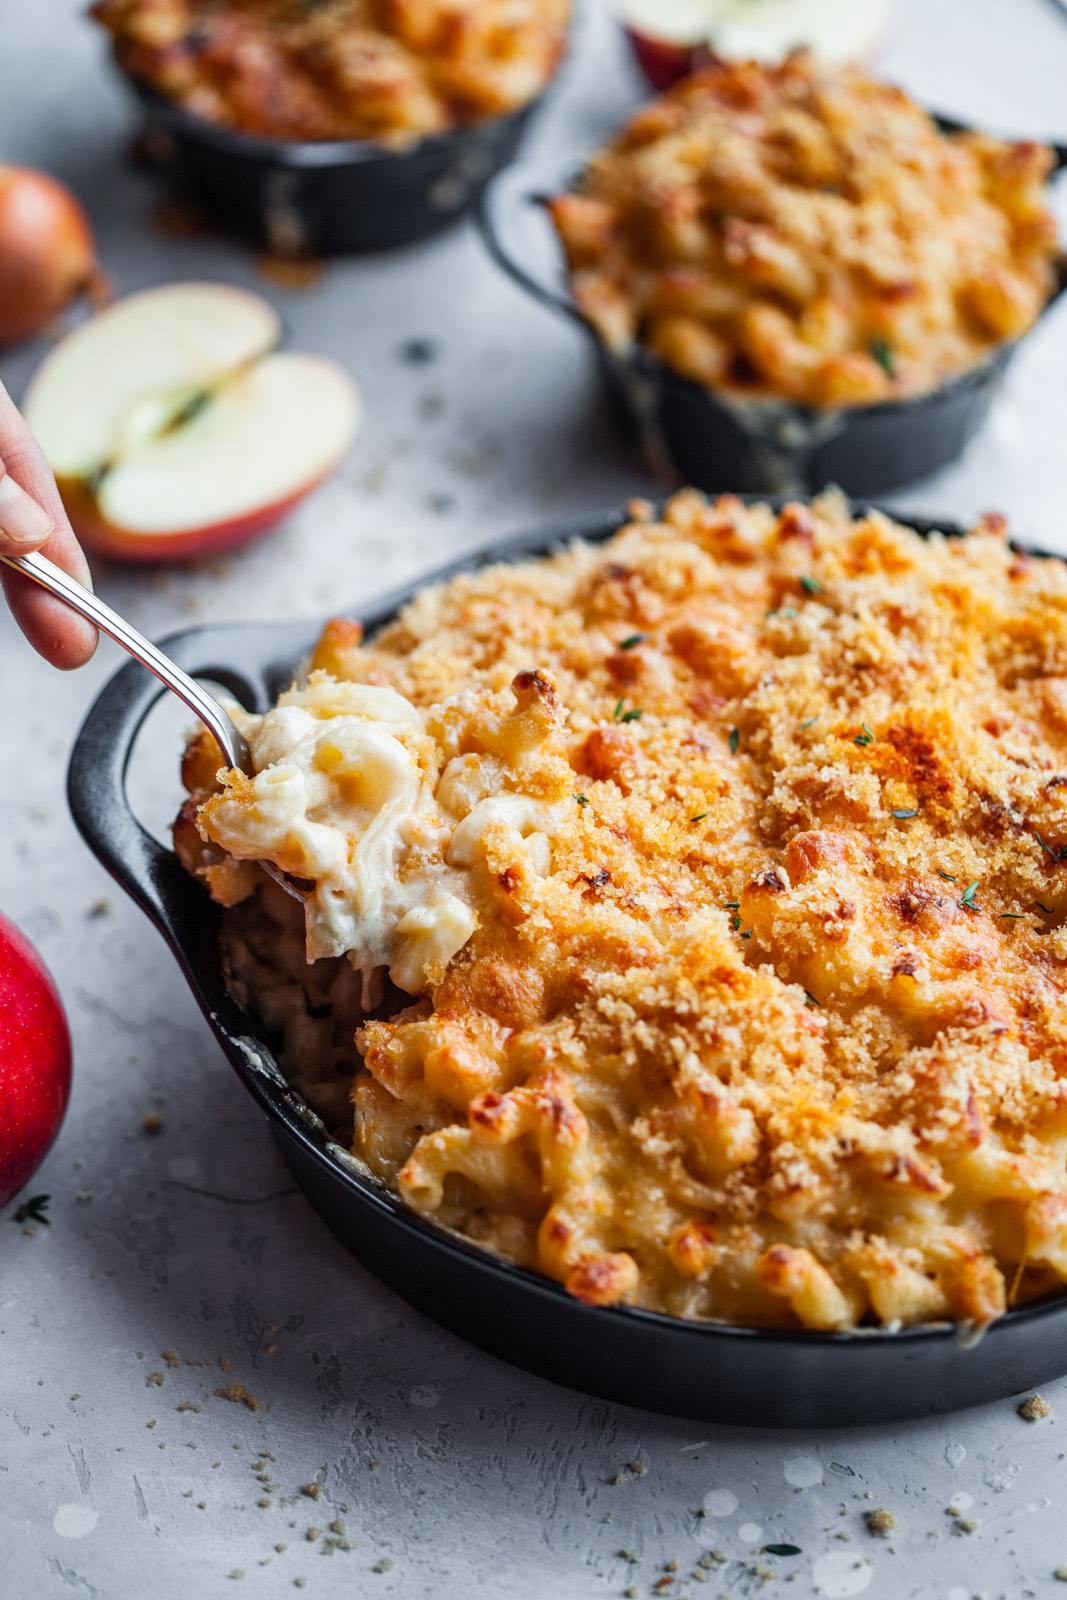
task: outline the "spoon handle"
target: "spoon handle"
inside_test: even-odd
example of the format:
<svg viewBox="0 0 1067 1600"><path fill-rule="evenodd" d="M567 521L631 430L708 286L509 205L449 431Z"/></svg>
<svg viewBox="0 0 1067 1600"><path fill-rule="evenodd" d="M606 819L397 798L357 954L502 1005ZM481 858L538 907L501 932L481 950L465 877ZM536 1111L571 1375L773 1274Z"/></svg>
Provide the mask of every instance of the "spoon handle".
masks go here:
<svg viewBox="0 0 1067 1600"><path fill-rule="evenodd" d="M0 560L61 599L106 634L149 670L182 700L192 713L205 724L214 737L227 765L248 772L250 764L248 745L240 731L216 699L93 593L39 553L16 557L0 553Z"/></svg>

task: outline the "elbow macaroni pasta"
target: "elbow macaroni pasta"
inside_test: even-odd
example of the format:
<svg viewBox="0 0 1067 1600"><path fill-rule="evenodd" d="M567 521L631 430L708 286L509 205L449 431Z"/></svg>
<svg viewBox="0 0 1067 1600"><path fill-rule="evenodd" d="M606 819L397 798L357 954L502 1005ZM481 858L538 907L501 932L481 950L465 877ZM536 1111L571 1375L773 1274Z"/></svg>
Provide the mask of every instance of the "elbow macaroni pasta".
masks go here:
<svg viewBox="0 0 1067 1600"><path fill-rule="evenodd" d="M512 111L539 93L554 73L565 47L570 0L315 0L96 0L92 13L113 35L122 69L200 118L259 136L300 141L370 139L399 149L427 135Z"/></svg>
<svg viewBox="0 0 1067 1600"><path fill-rule="evenodd" d="M685 491L656 520L644 504L608 543L463 576L423 593L370 644L352 622L329 623L303 677L264 718L243 716L258 775L220 772L206 732L190 741L183 772L190 795L174 834L183 861L226 906L230 983L257 1007L296 1086L411 1209L554 1278L587 1304L633 1303L686 1317L826 1329L952 1319L981 1326L1067 1278L1067 570L1011 551L1002 518L985 517L966 539L922 538L874 513L855 519L834 494L776 511ZM314 881L307 916L254 866L263 857Z"/></svg>
<svg viewBox="0 0 1067 1600"><path fill-rule="evenodd" d="M610 350L624 356L638 343L686 377L739 399L771 397L832 409L925 393L1029 329L1054 289L1059 246L1045 191L1052 153L1036 143L1007 143L982 134L945 135L901 91L872 79L857 67L831 66L799 52L779 67L723 61L695 74L638 112L611 144L593 156L575 191L556 197L550 210L566 252L574 300Z"/></svg>

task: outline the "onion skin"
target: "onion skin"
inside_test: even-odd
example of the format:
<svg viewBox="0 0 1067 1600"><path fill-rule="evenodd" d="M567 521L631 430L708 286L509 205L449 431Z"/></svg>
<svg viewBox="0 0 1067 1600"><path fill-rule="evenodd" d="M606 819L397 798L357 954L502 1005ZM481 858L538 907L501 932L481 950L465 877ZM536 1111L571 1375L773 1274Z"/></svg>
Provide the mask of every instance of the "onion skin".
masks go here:
<svg viewBox="0 0 1067 1600"><path fill-rule="evenodd" d="M86 214L71 192L54 178L32 169L0 165L0 346L27 338L47 328L76 295L91 286L96 270L94 240Z"/></svg>

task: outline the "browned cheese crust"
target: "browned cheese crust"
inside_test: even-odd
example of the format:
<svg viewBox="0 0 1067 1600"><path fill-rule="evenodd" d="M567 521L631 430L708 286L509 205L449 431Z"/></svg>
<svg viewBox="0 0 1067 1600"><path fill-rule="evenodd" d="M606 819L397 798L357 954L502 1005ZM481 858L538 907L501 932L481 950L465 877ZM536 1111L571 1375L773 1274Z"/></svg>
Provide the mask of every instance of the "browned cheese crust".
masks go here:
<svg viewBox="0 0 1067 1600"><path fill-rule="evenodd" d="M565 47L570 0L318 0L314 5L302 0L97 0L92 13L113 35L123 69L200 118L252 134L288 140L372 139L395 145L515 109L536 95L553 75Z"/></svg>
<svg viewBox="0 0 1067 1600"><path fill-rule="evenodd" d="M699 72L638 112L612 143L592 158L575 191L553 201L552 215L565 247L576 304L610 349L624 356L637 342L687 378L742 398L764 395L828 408L871 403L928 391L1029 329L1053 291L1059 246L1045 188L1053 157L1047 147L972 134L946 137L900 90L872 79L858 67L829 66L800 53L779 67L726 62Z"/></svg>
<svg viewBox="0 0 1067 1600"><path fill-rule="evenodd" d="M478 873L478 929L416 1002L395 993L359 1031L354 1151L417 1211L557 1279L588 1303L629 1302L689 1317L825 1328L950 1318L982 1324L1067 1277L1067 928L1067 578L1063 565L1012 553L1001 517L987 516L966 539L922 538L876 514L855 521L835 495L782 511L681 492L658 521L646 506L607 544L460 577L423 593L370 645L350 622L329 623L311 666L335 678L393 687L422 709L442 762L493 758L501 788L569 807L546 870L493 833ZM193 747L186 776L193 795L179 838L186 860L238 906L237 966L287 1027L304 1081L314 1081L316 1049L339 1082L336 1022L311 1030L296 940L285 965L278 925L299 910L276 890L247 900L256 873L203 844L190 821L216 781ZM343 995L347 1030L359 1012L339 961L312 968L316 1002Z"/></svg>

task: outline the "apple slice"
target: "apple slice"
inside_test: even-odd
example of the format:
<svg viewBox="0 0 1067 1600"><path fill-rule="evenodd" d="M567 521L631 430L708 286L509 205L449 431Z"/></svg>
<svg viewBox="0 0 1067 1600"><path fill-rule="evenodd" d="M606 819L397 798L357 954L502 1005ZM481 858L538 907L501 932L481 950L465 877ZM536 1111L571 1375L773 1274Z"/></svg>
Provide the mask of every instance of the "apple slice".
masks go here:
<svg viewBox="0 0 1067 1600"><path fill-rule="evenodd" d="M828 61L864 60L873 55L889 27L894 0L621 0L622 18L636 56L652 86L661 91L697 67L710 53L726 58L779 62L793 49L804 46Z"/></svg>
<svg viewBox="0 0 1067 1600"><path fill-rule="evenodd" d="M256 295L229 286L191 283L156 288L117 303L59 343L37 373L25 401L25 415L54 471L72 524L89 548L111 557L148 562L193 558L239 544L274 525L337 466L356 434L359 414L358 392L342 369L321 357L274 352L281 326L274 310Z"/></svg>

